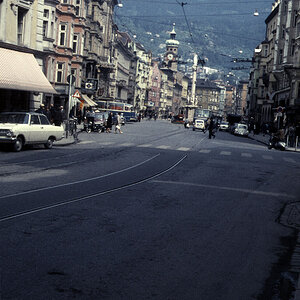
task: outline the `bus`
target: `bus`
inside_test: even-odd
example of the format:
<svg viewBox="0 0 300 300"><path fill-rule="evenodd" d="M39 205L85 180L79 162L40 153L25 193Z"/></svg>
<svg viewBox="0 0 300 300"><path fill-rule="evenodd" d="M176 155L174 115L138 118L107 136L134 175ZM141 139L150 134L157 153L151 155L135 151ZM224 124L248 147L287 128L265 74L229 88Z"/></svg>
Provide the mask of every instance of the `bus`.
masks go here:
<svg viewBox="0 0 300 300"><path fill-rule="evenodd" d="M195 109L194 114L194 122L197 119L202 119L206 121L207 121L208 118L212 117L213 114L211 110L207 109Z"/></svg>
<svg viewBox="0 0 300 300"><path fill-rule="evenodd" d="M122 114L127 123L128 122L135 122L139 119L137 119L137 115L134 111L133 109L133 105L127 103L112 101L97 101L98 108L100 111L107 112L112 112L113 114L120 113Z"/></svg>

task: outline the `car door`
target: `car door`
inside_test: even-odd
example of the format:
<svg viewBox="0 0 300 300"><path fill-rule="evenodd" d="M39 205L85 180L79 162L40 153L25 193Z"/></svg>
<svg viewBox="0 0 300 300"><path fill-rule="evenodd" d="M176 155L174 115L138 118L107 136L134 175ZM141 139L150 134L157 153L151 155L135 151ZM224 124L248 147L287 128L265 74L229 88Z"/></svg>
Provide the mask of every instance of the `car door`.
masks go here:
<svg viewBox="0 0 300 300"><path fill-rule="evenodd" d="M41 124L41 133L42 141L47 141L50 136L53 135L54 132L53 127L49 122L46 116L44 115L39 115L40 120Z"/></svg>
<svg viewBox="0 0 300 300"><path fill-rule="evenodd" d="M42 126L38 115L31 115L30 125L30 129L29 142L31 143L35 143L39 142L44 141L43 136Z"/></svg>

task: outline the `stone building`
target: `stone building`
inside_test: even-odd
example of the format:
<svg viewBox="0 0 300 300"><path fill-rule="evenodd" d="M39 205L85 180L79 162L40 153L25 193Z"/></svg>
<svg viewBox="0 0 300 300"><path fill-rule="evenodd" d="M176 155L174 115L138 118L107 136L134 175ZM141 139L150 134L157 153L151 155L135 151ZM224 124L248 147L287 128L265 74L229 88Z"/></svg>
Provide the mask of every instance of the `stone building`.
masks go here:
<svg viewBox="0 0 300 300"><path fill-rule="evenodd" d="M56 92L45 76L46 70L46 55L43 50L43 16L45 4L44 0L30 1L12 1L4 0L0 2L0 21L1 19L0 33L0 111L35 110L43 100L45 95L52 96Z"/></svg>
<svg viewBox="0 0 300 300"><path fill-rule="evenodd" d="M276 126L282 127L292 122L296 123L300 121L300 74L299 70L300 66L300 46L299 42L300 32L300 4L298 0L283 1L279 0L273 3L272 10L265 21L266 25L266 35L265 39L255 50L250 77L248 102L247 105L248 115L254 119L260 126L264 123L272 123L276 120Z"/></svg>

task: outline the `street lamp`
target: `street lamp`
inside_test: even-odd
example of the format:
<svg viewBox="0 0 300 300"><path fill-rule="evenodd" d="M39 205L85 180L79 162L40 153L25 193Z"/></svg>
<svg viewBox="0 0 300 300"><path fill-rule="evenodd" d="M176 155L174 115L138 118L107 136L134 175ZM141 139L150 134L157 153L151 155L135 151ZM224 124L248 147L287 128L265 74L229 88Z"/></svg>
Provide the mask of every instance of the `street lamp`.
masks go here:
<svg viewBox="0 0 300 300"><path fill-rule="evenodd" d="M123 7L123 4L121 0L120 0L118 4L116 5L121 8Z"/></svg>
<svg viewBox="0 0 300 300"><path fill-rule="evenodd" d="M259 14L257 10L257 8L253 14L255 16L259 16Z"/></svg>

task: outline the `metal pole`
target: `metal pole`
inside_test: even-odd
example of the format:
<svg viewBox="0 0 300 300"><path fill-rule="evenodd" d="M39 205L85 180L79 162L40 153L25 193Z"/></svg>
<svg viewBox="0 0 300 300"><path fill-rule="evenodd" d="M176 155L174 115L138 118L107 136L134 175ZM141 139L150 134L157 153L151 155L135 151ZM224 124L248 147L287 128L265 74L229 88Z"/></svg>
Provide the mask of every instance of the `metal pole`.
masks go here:
<svg viewBox="0 0 300 300"><path fill-rule="evenodd" d="M296 136L295 147L295 151L297 151L298 140L299 136Z"/></svg>
<svg viewBox="0 0 300 300"><path fill-rule="evenodd" d="M70 108L71 100L71 92L72 78L72 74L70 77L69 83L68 98L67 114L67 122L65 130L66 128L66 138L68 138L69 121Z"/></svg>

